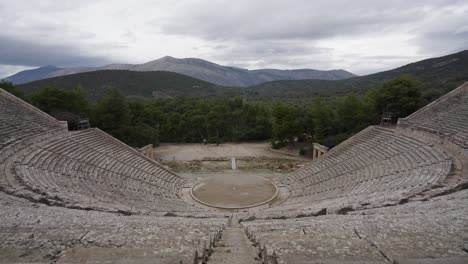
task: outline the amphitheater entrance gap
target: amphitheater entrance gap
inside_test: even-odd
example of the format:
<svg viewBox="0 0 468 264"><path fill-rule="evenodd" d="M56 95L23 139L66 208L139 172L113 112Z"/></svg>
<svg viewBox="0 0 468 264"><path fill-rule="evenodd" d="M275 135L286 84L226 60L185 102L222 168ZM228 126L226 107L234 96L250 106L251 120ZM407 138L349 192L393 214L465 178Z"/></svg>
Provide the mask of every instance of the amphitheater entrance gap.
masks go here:
<svg viewBox="0 0 468 264"><path fill-rule="evenodd" d="M237 209L255 207L269 202L275 199L278 194L278 187L271 181L261 177L250 175L237 174L235 175L225 175L209 177L199 181L192 186L190 193L193 199L202 204L213 207L227 209Z"/></svg>

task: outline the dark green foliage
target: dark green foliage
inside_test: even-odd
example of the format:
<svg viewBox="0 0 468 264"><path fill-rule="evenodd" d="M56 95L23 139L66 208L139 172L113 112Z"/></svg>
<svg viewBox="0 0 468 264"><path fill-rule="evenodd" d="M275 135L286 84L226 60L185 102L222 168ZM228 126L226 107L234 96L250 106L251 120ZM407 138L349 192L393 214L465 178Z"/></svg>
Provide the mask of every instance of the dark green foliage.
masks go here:
<svg viewBox="0 0 468 264"><path fill-rule="evenodd" d="M299 155L303 156L306 155L307 150L305 149L307 148L301 147L299 150Z"/></svg>
<svg viewBox="0 0 468 264"><path fill-rule="evenodd" d="M273 127L272 134L274 140L287 140L293 143L293 138L303 133L303 119L304 113L300 107L286 105L281 103L277 103L273 108L273 113L274 123Z"/></svg>
<svg viewBox="0 0 468 264"><path fill-rule="evenodd" d="M422 89L423 97L427 98L426 104L435 99L468 80L468 49L461 52L441 57L424 60L413 63L391 70L363 76L340 80L333 81L319 80L289 80L268 82L255 86L249 87L246 92L258 98L267 98L271 97L282 98L299 98L321 96L340 96L349 95L354 93L362 95L368 90L400 76L404 74L410 74L422 82Z"/></svg>
<svg viewBox="0 0 468 264"><path fill-rule="evenodd" d="M160 71L154 72L140 72L120 70L105 70L101 71L97 71L74 74L45 79L19 85L22 91L29 93L39 91L45 87L59 87L65 90L69 90L81 85L87 92L89 97L92 101L96 101L106 95L108 89L118 89L125 97L148 98L169 98L181 96L188 97L226 97L235 95L240 93L240 88L234 88L218 86L213 84L177 73Z"/></svg>
<svg viewBox="0 0 468 264"><path fill-rule="evenodd" d="M332 104L320 97L316 97L314 102L310 108L310 113L311 111L312 118L314 125L314 133L313 135L314 141L321 142L329 135L335 134L337 125L337 121L335 117L336 112L332 108Z"/></svg>
<svg viewBox="0 0 468 264"><path fill-rule="evenodd" d="M271 147L274 149L279 149L287 145L287 143L285 141L275 140L271 142Z"/></svg>
<svg viewBox="0 0 468 264"><path fill-rule="evenodd" d="M377 89L377 94L375 102L375 108L381 112L391 112L396 117L405 117L419 108L421 103L421 83L413 77L409 75L403 75L395 79L387 82Z"/></svg>
<svg viewBox="0 0 468 264"><path fill-rule="evenodd" d="M31 94L26 97L29 102L43 111L51 115L60 120L67 121L69 128L74 130L78 128L77 119L79 115L86 115L90 113L90 108L85 91L82 88L78 87L71 90L62 90L54 88L46 88L37 93Z"/></svg>
<svg viewBox="0 0 468 264"><path fill-rule="evenodd" d="M64 90L53 88L48 87L35 94L31 94L27 96L28 101L34 105L47 113L51 114L55 112L61 112L65 111L70 112L76 114L84 113L88 111L88 103L86 94L83 89L77 88L70 90Z"/></svg>
<svg viewBox="0 0 468 264"><path fill-rule="evenodd" d="M10 93L20 98L23 98L24 96L24 94L20 89L13 85L13 83L8 81L2 80L1 80L0 84L0 88L1 88Z"/></svg>
<svg viewBox="0 0 468 264"><path fill-rule="evenodd" d="M158 134L157 130L150 126L144 123L139 124L130 126L126 125L118 129L110 131L110 133L127 144L133 146L137 147L141 147L150 144L157 146L159 143Z"/></svg>
<svg viewBox="0 0 468 264"><path fill-rule="evenodd" d="M156 145L160 142L190 142L199 143L206 142L213 143L234 142L254 140L271 140L273 148L280 148L288 144L294 144L294 140L311 136L313 141L332 148L369 125L378 124L382 111L391 111L402 117L414 111L423 104L420 90L420 83L410 76L405 75L367 91L364 96L352 95L337 97L316 97L305 104L295 104L279 102L250 102L243 98L215 99L182 97L159 99L127 98L117 89L108 89L106 95L89 107L83 89L63 90L48 88L28 96L31 102L46 112L67 111L74 113L90 112L92 124L102 129L128 144L136 147L140 147L151 143Z"/></svg>
<svg viewBox="0 0 468 264"><path fill-rule="evenodd" d="M201 142L205 139L210 143L220 143L228 141L264 140L269 138L271 134L271 117L267 107L261 104L246 103L240 98L216 100L210 100L183 98L175 99L160 99L151 105L154 110L162 114L163 118L159 125L161 134L161 141L170 142Z"/></svg>
<svg viewBox="0 0 468 264"><path fill-rule="evenodd" d="M129 106L127 100L118 90L114 89L110 89L105 97L99 100L96 105L93 114L93 123L100 128L112 134L117 134L124 133L121 131L117 131L130 124L130 119L131 115Z"/></svg>
<svg viewBox="0 0 468 264"><path fill-rule="evenodd" d="M81 84L86 90L91 100L95 101L105 95L109 88L116 88L127 97L164 98L171 98L181 96L186 97L209 98L226 98L236 96L241 96L250 100L263 100L272 98L301 100L305 98L339 96L345 96L353 94L363 95L370 89L404 74L410 74L422 82L422 89L423 103L428 103L468 80L468 49L461 52L442 57L424 60L406 65L392 70L341 80L330 81L324 80L289 80L269 82L247 88L227 87L219 86L183 75L169 72L137 72L117 70L95 71L51 78L18 85L26 93L36 92L45 87L59 87L63 89L72 89Z"/></svg>

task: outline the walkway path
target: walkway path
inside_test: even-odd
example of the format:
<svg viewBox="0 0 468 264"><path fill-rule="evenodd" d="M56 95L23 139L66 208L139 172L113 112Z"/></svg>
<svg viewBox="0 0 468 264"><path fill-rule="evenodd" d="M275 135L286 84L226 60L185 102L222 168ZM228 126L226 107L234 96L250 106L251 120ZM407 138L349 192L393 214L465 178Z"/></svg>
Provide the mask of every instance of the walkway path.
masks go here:
<svg viewBox="0 0 468 264"><path fill-rule="evenodd" d="M244 230L240 225L237 218L233 217L232 221L232 225L227 227L223 232L222 239L218 242L208 263L211 264L213 263L218 264L259 264L260 262L255 259L257 250L251 243L247 237Z"/></svg>

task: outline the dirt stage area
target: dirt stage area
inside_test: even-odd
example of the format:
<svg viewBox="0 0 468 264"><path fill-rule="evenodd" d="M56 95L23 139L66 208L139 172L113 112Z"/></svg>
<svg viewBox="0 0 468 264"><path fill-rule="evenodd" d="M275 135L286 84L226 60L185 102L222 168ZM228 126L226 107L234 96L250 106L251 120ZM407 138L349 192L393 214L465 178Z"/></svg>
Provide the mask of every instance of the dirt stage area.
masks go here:
<svg viewBox="0 0 468 264"><path fill-rule="evenodd" d="M223 208L239 208L255 206L268 202L274 199L278 193L277 189L274 183L267 179L257 176L242 174L234 175L230 174L221 175L208 177L198 182L193 186L191 195L199 202L211 206Z"/></svg>
<svg viewBox="0 0 468 264"><path fill-rule="evenodd" d="M215 144L209 144L205 145L201 144L163 144L159 147L155 148L155 158L163 160L177 160L181 161L198 160L217 158L229 158L234 157L238 158L253 157L259 158L260 157L280 159L288 159L309 160L297 155L289 155L269 150L269 142L262 142L260 143L240 143L236 144L232 143L221 144L218 146Z"/></svg>
<svg viewBox="0 0 468 264"><path fill-rule="evenodd" d="M155 158L161 163L176 172L198 172L202 171L209 172L229 170L232 168L232 158L236 158L236 166L238 170L245 170L249 171L256 170L268 170L273 172L284 173L291 172L303 166L303 164L310 161L310 159L296 155L290 155L270 150L268 143L242 143L240 144L221 144L217 146L214 144L202 145L204 144L165 144L155 149Z"/></svg>
<svg viewBox="0 0 468 264"><path fill-rule="evenodd" d="M211 208L245 208L249 208L255 205L262 207L268 207L283 201L288 197L288 190L283 186L275 184L277 179L301 167L311 160L297 155L290 155L270 150L269 143L263 143L220 144L218 147L214 144L165 144L155 149L155 158L162 164L184 177L187 181L180 195L187 203L203 207L207 206ZM235 158L236 169L232 169L232 158ZM255 206L252 210L259 207Z"/></svg>

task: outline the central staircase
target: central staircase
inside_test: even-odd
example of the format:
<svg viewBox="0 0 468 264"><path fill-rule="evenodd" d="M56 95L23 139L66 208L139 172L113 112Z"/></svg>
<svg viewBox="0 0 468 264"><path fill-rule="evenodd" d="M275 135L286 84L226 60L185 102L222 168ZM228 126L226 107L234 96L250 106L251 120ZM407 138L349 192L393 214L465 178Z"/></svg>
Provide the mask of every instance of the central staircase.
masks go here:
<svg viewBox="0 0 468 264"><path fill-rule="evenodd" d="M220 264L232 264L236 263L251 264L257 264L261 263L257 257L257 249L252 244L245 233L244 228L240 225L238 220L236 216L234 216L231 221L231 225L226 228L223 232L221 240L216 243L216 247L214 247L212 256L208 262L209 264L213 263Z"/></svg>

